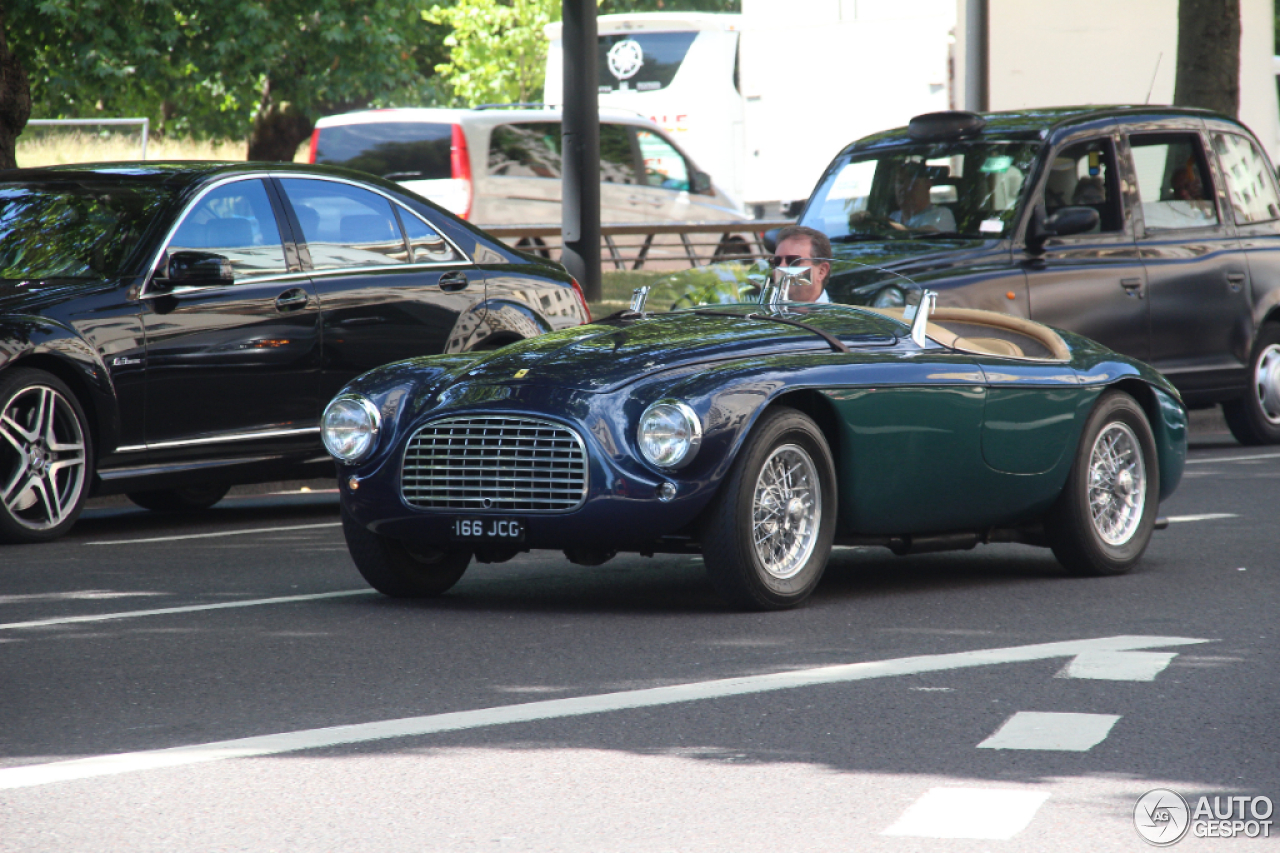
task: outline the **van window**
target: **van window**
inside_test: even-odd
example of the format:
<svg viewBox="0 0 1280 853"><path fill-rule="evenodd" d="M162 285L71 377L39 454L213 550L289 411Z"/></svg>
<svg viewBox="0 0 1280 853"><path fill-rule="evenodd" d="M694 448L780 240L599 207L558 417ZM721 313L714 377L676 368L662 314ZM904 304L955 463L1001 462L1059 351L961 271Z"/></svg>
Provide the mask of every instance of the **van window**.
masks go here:
<svg viewBox="0 0 1280 853"><path fill-rule="evenodd" d="M638 130L637 137L644 164L645 183L650 186L686 191L690 188L687 162L673 146L660 136L649 131Z"/></svg>
<svg viewBox="0 0 1280 853"><path fill-rule="evenodd" d="M598 37L598 91L602 94L625 90L646 91L660 90L671 84L696 36L697 32L670 32L666 33L632 33L607 35Z"/></svg>
<svg viewBox="0 0 1280 853"><path fill-rule="evenodd" d="M1235 134L1215 133L1213 143L1226 178L1227 188L1237 223L1242 224L1280 219L1280 199L1278 199L1267 160L1247 138Z"/></svg>
<svg viewBox="0 0 1280 853"><path fill-rule="evenodd" d="M445 123L402 122L387 122L344 125L319 128L315 163L341 166L361 170L393 181L448 179L452 177L450 154L453 125Z"/></svg>
<svg viewBox="0 0 1280 853"><path fill-rule="evenodd" d="M494 176L517 177L534 177L558 179L562 176L561 127L558 122L530 122L495 127L491 133L488 158L488 173Z"/></svg>

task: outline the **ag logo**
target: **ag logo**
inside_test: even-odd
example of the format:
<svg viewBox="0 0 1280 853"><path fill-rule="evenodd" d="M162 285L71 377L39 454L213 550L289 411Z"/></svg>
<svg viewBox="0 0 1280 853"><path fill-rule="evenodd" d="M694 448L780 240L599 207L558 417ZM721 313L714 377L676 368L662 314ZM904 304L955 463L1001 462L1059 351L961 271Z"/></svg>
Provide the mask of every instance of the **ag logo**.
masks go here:
<svg viewBox="0 0 1280 853"><path fill-rule="evenodd" d="M619 80L627 80L634 76L643 65L643 52L640 44L631 38L615 43L609 51L607 57L608 66L612 74Z"/></svg>
<svg viewBox="0 0 1280 853"><path fill-rule="evenodd" d="M1143 795L1134 807L1134 821L1136 829L1143 839L1152 844L1161 847L1173 845L1182 839L1187 832L1190 820L1190 812L1186 801L1177 793L1168 789L1155 789Z"/></svg>

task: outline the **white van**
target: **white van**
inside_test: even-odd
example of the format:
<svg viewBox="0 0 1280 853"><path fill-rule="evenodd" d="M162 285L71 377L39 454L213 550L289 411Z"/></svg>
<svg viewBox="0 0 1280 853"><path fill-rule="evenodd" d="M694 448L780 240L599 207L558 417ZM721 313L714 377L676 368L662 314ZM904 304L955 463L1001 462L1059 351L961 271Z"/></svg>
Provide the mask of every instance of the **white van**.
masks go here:
<svg viewBox="0 0 1280 853"><path fill-rule="evenodd" d="M317 123L311 139L309 162L352 167L395 181L479 226L557 224L561 223L561 111L557 109L498 108L454 109L401 108L362 111L322 118ZM600 111L601 180L601 221L607 223L743 220L731 201L656 124L638 115L615 110Z"/></svg>
<svg viewBox="0 0 1280 853"><path fill-rule="evenodd" d="M778 202L806 199L828 163L850 141L882 129L905 125L913 115L950 108L950 53L956 12L954 0L742 0L742 14L664 12L607 15L597 18L599 105L633 110L656 121L717 178L733 201L759 218L776 216ZM562 24L546 26L549 47L544 99L551 103L562 102L563 68Z"/></svg>

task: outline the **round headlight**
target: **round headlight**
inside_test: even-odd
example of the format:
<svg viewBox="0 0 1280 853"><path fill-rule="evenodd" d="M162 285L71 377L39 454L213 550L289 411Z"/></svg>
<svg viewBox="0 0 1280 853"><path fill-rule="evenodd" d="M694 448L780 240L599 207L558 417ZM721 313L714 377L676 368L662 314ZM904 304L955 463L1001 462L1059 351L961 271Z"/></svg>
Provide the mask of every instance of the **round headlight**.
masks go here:
<svg viewBox="0 0 1280 853"><path fill-rule="evenodd" d="M701 443L702 431L698 417L687 404L675 400L660 400L649 406L641 417L638 430L638 442L641 452L648 461L662 468L678 468L692 460Z"/></svg>
<svg viewBox="0 0 1280 853"><path fill-rule="evenodd" d="M380 427L380 416L375 406L366 398L354 395L343 395L330 402L323 415L321 430L323 442L328 452L342 462L353 463L366 456L374 446Z"/></svg>

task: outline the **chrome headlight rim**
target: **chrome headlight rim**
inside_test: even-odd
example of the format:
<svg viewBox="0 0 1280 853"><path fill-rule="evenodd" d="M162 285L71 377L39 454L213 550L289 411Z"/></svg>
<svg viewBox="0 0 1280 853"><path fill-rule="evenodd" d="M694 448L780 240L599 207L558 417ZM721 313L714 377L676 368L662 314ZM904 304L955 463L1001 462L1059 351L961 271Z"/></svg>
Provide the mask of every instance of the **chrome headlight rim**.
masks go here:
<svg viewBox="0 0 1280 853"><path fill-rule="evenodd" d="M680 400L672 398L663 398L652 403L644 410L637 426L637 444L643 458L654 466L664 470L675 470L685 467L696 457L702 441L702 425L699 417L689 405ZM657 459L650 455L648 445L645 439L645 426L652 413L659 408L669 409L680 417L686 428L688 437L684 451L678 458L668 461Z"/></svg>
<svg viewBox="0 0 1280 853"><path fill-rule="evenodd" d="M341 463L353 464L368 458L376 447L382 427L381 415L378 409L367 397L352 392L336 396L326 407L321 419L321 438L327 452ZM368 426L367 439L357 452L344 454L331 442L328 423L330 414L338 405L353 405L365 416Z"/></svg>

